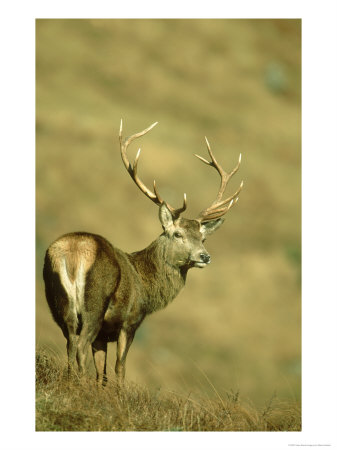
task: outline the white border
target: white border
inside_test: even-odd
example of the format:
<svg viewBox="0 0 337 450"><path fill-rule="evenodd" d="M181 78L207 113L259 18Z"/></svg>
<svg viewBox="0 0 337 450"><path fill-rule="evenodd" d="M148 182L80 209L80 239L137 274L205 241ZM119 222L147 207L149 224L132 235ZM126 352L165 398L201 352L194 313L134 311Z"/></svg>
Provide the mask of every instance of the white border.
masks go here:
<svg viewBox="0 0 337 450"><path fill-rule="evenodd" d="M1 262L2 283L6 286L1 301L1 341L2 345L1 396L2 411L0 445L7 449L30 449L111 448L120 444L125 448L170 448L174 445L181 449L186 446L237 449L285 449L291 444L306 445L329 444L336 449L336 341L336 249L336 200L337 188L336 184L337 64L337 13L335 0L323 0L319 2L294 0L281 2L238 0L231 2L210 1L184 4L180 1L166 2L165 8L147 1L133 2L86 1L72 2L63 0L57 2L35 1L12 1L1 7L1 52L2 124L2 173L1 180L2 206L1 235L5 244ZM34 84L35 18L48 18L123 17L152 17L303 18L303 287L303 432L287 433L121 433L34 433L35 408L32 353L34 352L34 311L32 306L34 287L34 112Z"/></svg>

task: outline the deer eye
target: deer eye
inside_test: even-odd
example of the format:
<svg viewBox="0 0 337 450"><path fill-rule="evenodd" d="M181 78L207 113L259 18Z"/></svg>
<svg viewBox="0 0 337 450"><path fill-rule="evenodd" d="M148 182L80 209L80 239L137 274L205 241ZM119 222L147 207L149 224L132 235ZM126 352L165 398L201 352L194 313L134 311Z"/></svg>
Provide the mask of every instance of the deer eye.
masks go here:
<svg viewBox="0 0 337 450"><path fill-rule="evenodd" d="M173 235L175 238L182 238L183 236L181 232L177 231L175 231Z"/></svg>

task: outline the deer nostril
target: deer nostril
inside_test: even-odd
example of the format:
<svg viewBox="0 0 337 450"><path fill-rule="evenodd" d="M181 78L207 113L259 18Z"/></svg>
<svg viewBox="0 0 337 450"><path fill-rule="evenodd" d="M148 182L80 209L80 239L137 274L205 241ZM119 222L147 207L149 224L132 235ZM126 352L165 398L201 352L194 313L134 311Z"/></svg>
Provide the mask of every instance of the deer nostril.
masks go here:
<svg viewBox="0 0 337 450"><path fill-rule="evenodd" d="M211 258L210 255L203 253L201 253L200 256L201 261L207 263L209 263Z"/></svg>

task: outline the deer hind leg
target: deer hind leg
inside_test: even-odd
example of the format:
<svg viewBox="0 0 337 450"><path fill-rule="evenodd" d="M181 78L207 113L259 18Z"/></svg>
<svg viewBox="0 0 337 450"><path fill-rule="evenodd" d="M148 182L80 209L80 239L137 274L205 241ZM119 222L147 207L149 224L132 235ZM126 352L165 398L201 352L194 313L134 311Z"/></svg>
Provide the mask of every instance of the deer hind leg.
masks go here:
<svg viewBox="0 0 337 450"><path fill-rule="evenodd" d="M72 333L68 335L67 341L67 345L68 365L68 375L69 377L74 375L75 371L76 357L77 351L77 347L78 335Z"/></svg>
<svg viewBox="0 0 337 450"><path fill-rule="evenodd" d="M84 324L78 339L77 352L76 356L79 370L79 374L82 375L86 372L86 360L88 348L95 338L98 332L93 334L93 333L89 331L88 326L85 325Z"/></svg>
<svg viewBox="0 0 337 450"><path fill-rule="evenodd" d="M96 375L97 382L102 384L104 387L107 383L106 366L107 360L107 341L100 339L96 338L92 345L92 351L97 377Z"/></svg>
<svg viewBox="0 0 337 450"><path fill-rule="evenodd" d="M68 368L68 376L70 377L74 375L77 370L76 363L76 359L78 344L78 340L79 338L78 333L81 323L76 313L69 308L67 313L65 314L64 323L62 329L67 341Z"/></svg>
<svg viewBox="0 0 337 450"><path fill-rule="evenodd" d="M63 319L61 323L61 328L63 333L67 340L68 371L68 377L72 376L76 373L77 369L76 364L76 359L78 343L78 331L81 324L79 319L76 313L69 305L67 300L64 304L66 305L63 311Z"/></svg>
<svg viewBox="0 0 337 450"><path fill-rule="evenodd" d="M123 383L125 378L125 366L127 354L134 337L135 331L134 329L125 329L121 328L117 342L117 356L115 368L116 377L119 384Z"/></svg>
<svg viewBox="0 0 337 450"><path fill-rule="evenodd" d="M103 321L102 313L97 315L92 312L88 312L85 314L83 314L83 323L81 331L78 339L77 350L77 355L76 355L79 368L80 375L85 374L85 367L86 359L88 351L88 347L94 342L101 328Z"/></svg>
<svg viewBox="0 0 337 450"><path fill-rule="evenodd" d="M82 325L80 310L81 303L83 295L78 288L78 280L69 275L66 257L62 257L56 264L58 272L55 272L53 282L50 287L49 281L46 287L46 291L48 302L53 312L54 317L56 321L60 326L67 341L68 367L68 372L69 376L74 374L76 366L76 359L78 344L78 335Z"/></svg>
<svg viewBox="0 0 337 450"><path fill-rule="evenodd" d="M65 334L67 341L68 368L68 376L70 377L74 375L77 370L76 363L76 359L78 351L79 334L82 324L81 317L73 306L71 300L70 300L68 305L64 312L64 323L63 327L65 330Z"/></svg>

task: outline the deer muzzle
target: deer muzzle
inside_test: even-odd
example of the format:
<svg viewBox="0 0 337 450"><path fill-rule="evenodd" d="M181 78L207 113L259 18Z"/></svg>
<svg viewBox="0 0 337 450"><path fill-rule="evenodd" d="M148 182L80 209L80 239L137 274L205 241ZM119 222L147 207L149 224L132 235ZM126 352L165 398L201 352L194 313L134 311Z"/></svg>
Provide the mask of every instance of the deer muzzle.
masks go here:
<svg viewBox="0 0 337 450"><path fill-rule="evenodd" d="M206 265L210 263L211 259L210 255L207 253L203 252L199 254L199 260L194 260L193 263L194 267L200 268L204 268Z"/></svg>

